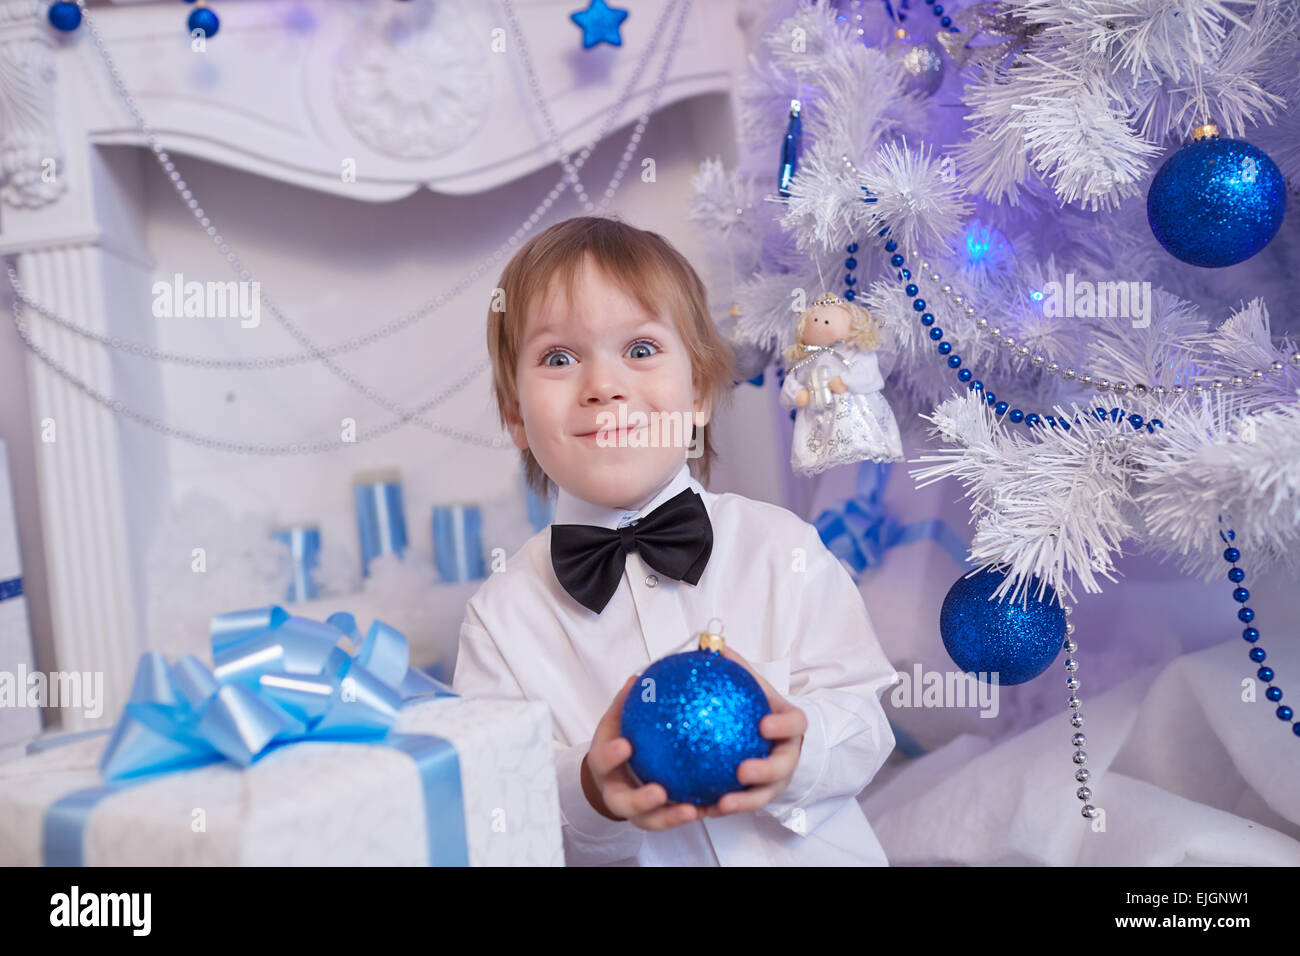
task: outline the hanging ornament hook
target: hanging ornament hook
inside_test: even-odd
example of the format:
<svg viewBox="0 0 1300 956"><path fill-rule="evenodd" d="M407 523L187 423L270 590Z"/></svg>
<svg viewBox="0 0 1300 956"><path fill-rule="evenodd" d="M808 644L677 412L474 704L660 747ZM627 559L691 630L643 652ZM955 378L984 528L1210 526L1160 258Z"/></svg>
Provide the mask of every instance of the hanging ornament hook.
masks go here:
<svg viewBox="0 0 1300 956"><path fill-rule="evenodd" d="M715 617L710 619L704 632L700 633L699 649L721 652L725 646L725 641L722 635L724 624L720 618ZM714 627L715 621L718 626Z"/></svg>

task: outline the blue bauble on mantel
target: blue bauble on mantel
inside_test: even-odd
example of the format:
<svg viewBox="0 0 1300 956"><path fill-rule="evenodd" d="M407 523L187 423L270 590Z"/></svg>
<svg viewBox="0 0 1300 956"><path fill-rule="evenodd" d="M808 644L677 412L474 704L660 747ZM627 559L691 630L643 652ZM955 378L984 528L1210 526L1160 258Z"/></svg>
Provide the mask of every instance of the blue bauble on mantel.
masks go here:
<svg viewBox="0 0 1300 956"><path fill-rule="evenodd" d="M945 648L961 670L1000 685L1014 685L1028 681L1046 670L1061 649L1066 635L1066 615L1050 587L1046 588L1042 599L1034 598L1039 581L1032 579L1022 600L988 600L1005 579L1005 573L994 570L983 570L956 580L945 598L940 612L940 629Z"/></svg>
<svg viewBox="0 0 1300 956"><path fill-rule="evenodd" d="M1220 139L1212 123L1197 129L1196 139L1169 157L1153 178L1147 200L1148 221L1156 238L1169 253L1192 265L1214 268L1233 265L1252 257L1271 241L1281 227L1286 205L1286 184L1277 166L1262 150L1244 140Z"/></svg>
<svg viewBox="0 0 1300 956"><path fill-rule="evenodd" d="M213 11L204 7L200 7L189 14L187 22L188 30L192 33L197 30L202 32L206 39L213 37L218 33L220 25L219 19Z"/></svg>
<svg viewBox="0 0 1300 956"><path fill-rule="evenodd" d="M722 637L707 633L701 636L701 649L670 655L650 664L629 691L621 713L621 734L633 745L628 767L642 784L657 783L663 786L670 801L712 806L726 793L745 789L735 771L745 759L769 757L773 743L759 734L759 723L771 710L761 685L744 667L721 654Z"/></svg>
<svg viewBox="0 0 1300 956"><path fill-rule="evenodd" d="M52 3L47 12L47 17L51 25L60 31L67 32L75 31L82 21L82 12L76 3L65 0L59 0L59 2Z"/></svg>

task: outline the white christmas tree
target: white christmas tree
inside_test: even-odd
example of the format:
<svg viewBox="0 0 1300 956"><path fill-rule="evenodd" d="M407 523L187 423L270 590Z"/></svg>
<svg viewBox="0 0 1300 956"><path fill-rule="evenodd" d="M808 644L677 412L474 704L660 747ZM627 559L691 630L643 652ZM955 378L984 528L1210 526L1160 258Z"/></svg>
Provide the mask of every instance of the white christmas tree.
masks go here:
<svg viewBox="0 0 1300 956"><path fill-rule="evenodd" d="M888 330L886 394L904 425L928 432L920 483L955 477L966 487L976 521L972 558L1010 571L1000 593L1023 594L1033 577L1071 599L1116 578L1116 560L1125 549L1174 555L1191 571L1222 570L1220 533L1230 527L1249 546L1251 565L1300 561L1300 353L1293 330L1270 322L1300 294L1293 267L1300 242L1296 216L1242 263L1226 270L1190 265L1164 249L1148 223L1147 192L1164 159L1216 126L1221 140L1243 140L1266 152L1292 189L1300 170L1300 7L1285 0L1005 0L942 10L919 0L774 3L761 15L764 40L741 86L741 161L734 171L707 160L696 178L692 217L708 236L719 317L751 376L794 339L794 290L838 292L866 305ZM793 176L782 192L777 172L794 100L802 129ZM956 370L936 349L935 328L962 362Z"/></svg>

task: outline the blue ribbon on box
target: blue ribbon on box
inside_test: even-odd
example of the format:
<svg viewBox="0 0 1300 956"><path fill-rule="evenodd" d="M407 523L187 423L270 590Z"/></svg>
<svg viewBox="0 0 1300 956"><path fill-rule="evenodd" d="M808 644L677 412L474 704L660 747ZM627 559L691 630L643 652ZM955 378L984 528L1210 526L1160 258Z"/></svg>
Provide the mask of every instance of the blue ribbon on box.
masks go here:
<svg viewBox="0 0 1300 956"><path fill-rule="evenodd" d="M889 513L882 499L891 463L864 461L858 469L855 494L838 506L823 511L814 522L822 541L830 551L850 566L854 580L858 582L865 569L881 564L885 551L898 545L924 540L934 540L959 564L967 564L967 546L942 519L929 519L903 525Z"/></svg>
<svg viewBox="0 0 1300 956"><path fill-rule="evenodd" d="M211 628L214 669L188 654L170 666L159 652L146 652L139 660L131 695L99 760L106 784L69 793L51 804L45 813L43 853L45 865L82 865L85 832L92 808L102 799L125 788L167 774L227 760L245 768L275 749L305 740L369 743L400 749L415 760L423 788L430 865L468 865L468 852L458 754L451 742L433 735L390 733L400 708L415 700L458 696L447 686L409 665L408 641L401 632L376 619L362 640L352 614L336 613L323 623L290 615L283 608L273 605L215 616ZM338 644L346 636L357 650L354 656Z"/></svg>
<svg viewBox="0 0 1300 956"><path fill-rule="evenodd" d="M481 540L482 520L480 508L476 506L447 506L433 508L432 525L435 564L441 580L445 582L463 582L487 577Z"/></svg>
<svg viewBox="0 0 1300 956"><path fill-rule="evenodd" d="M320 548L320 530L313 526L296 526L274 532L273 537L290 546L292 557L293 576L286 590L285 600L290 603L298 603L315 599L319 594L311 571L318 565Z"/></svg>
<svg viewBox="0 0 1300 956"><path fill-rule="evenodd" d="M369 562L382 553L392 553L401 558L408 544L400 481L378 481L354 485L354 500L357 516L363 576L369 576Z"/></svg>

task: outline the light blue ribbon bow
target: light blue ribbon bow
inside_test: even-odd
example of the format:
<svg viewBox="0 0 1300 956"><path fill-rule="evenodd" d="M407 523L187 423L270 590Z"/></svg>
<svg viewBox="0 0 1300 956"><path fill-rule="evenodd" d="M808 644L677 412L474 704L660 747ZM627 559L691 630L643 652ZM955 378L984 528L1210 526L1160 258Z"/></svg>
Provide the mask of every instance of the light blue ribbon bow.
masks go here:
<svg viewBox="0 0 1300 956"><path fill-rule="evenodd" d="M147 652L140 657L129 699L100 758L100 769L109 783L64 795L47 808L44 825L44 854L46 865L82 865L85 828L92 808L104 797L149 778L224 760L246 767L278 747L304 740L346 741L378 744L405 751L415 760L423 783L430 864L468 865L459 760L451 742L432 735L390 733L406 701L455 695L449 687L409 665L409 648L404 634L376 619L363 640L350 613L336 613L323 623L293 616L277 605L219 615L212 620L211 639L215 667L211 670L191 654L170 665L159 652ZM358 649L354 657L338 644L344 636Z"/></svg>
<svg viewBox="0 0 1300 956"><path fill-rule="evenodd" d="M863 461L858 470L855 494L838 506L823 511L814 522L822 541L831 552L848 564L855 582L860 582L863 571L881 564L886 550L899 545L924 540L934 540L959 564L967 564L967 546L943 520L938 518L902 524L889 513L883 501L883 493L890 471L890 462Z"/></svg>

